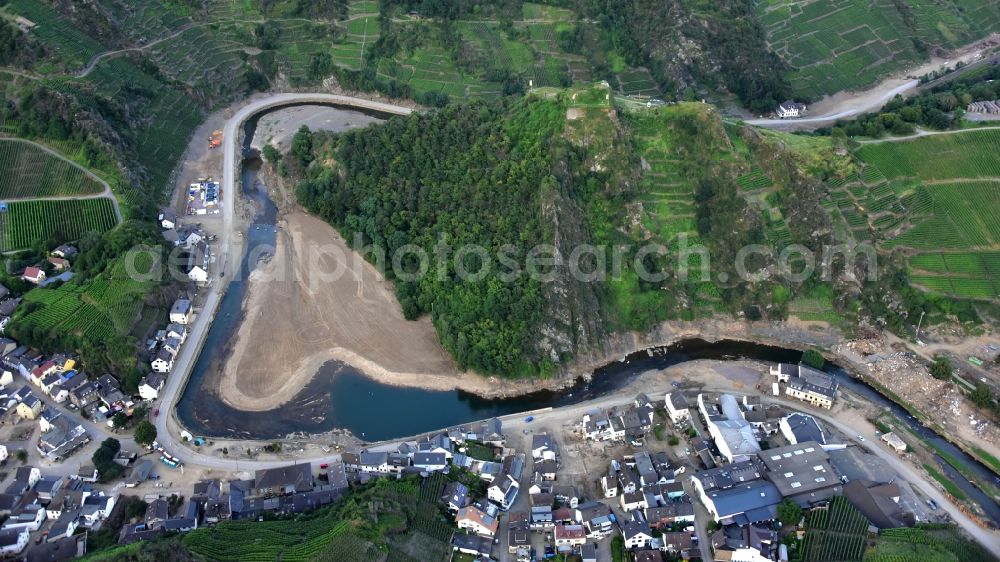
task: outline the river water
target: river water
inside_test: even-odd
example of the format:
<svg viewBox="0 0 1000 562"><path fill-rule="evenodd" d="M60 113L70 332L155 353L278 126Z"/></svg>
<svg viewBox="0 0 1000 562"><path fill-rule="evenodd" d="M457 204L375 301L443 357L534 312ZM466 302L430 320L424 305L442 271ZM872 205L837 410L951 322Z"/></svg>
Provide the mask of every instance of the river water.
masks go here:
<svg viewBox="0 0 1000 562"><path fill-rule="evenodd" d="M324 365L308 385L288 403L272 411L246 412L229 407L215 392L210 374L218 372L230 353L230 345L242 320L242 304L247 291L249 275L256 266L254 247L274 247L277 210L257 176L258 162L249 150L257 119L245 126L245 155L249 155L243 169L243 195L257 203L258 212L246 234L249 249L241 259L239 276L230 282L176 410L183 425L195 435L224 438L280 439L292 433L321 433L341 428L369 441L391 440L495 416L578 403L620 389L642 373L700 359L748 359L772 362L798 362L802 352L772 346L727 340L712 343L690 339L667 347L641 351L596 370L589 384L582 381L562 392L540 392L509 399L485 399L460 391L435 391L381 384L365 376L348 364L332 360ZM980 478L1000 483L992 471L919 422L867 384L852 377L839 367L832 364L829 370L838 377L840 384L875 404L892 411L915 432L964 463ZM996 521L1000 521L1000 506L955 471L946 469L946 474Z"/></svg>

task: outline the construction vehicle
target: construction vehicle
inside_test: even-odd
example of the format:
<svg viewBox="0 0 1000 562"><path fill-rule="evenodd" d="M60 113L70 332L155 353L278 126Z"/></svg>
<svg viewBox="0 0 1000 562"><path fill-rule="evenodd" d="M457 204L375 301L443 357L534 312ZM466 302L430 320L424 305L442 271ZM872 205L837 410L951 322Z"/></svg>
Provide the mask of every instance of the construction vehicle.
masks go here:
<svg viewBox="0 0 1000 562"><path fill-rule="evenodd" d="M208 139L208 143L209 149L213 149L221 145L222 138L222 134L223 134L221 130L215 130Z"/></svg>

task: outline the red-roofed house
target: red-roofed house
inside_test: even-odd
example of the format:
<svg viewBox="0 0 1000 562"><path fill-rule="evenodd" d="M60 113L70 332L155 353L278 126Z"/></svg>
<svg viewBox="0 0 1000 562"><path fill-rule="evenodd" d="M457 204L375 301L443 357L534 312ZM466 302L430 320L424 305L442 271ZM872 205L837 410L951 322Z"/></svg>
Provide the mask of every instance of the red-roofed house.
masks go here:
<svg viewBox="0 0 1000 562"><path fill-rule="evenodd" d="M48 375L57 372L57 366L53 361L49 360L31 371L32 379L35 384L40 384L41 379Z"/></svg>
<svg viewBox="0 0 1000 562"><path fill-rule="evenodd" d="M582 525L556 525L554 528L554 542L557 549L561 547L573 547L585 544L587 536L586 531Z"/></svg>
<svg viewBox="0 0 1000 562"><path fill-rule="evenodd" d="M498 529L499 523L498 519L489 515L473 505L461 508L456 515L456 523L459 528L469 530L479 535L490 536L494 536Z"/></svg>
<svg viewBox="0 0 1000 562"><path fill-rule="evenodd" d="M40 268L32 266L25 269L23 274L22 279L37 285L44 281L46 277L45 273Z"/></svg>

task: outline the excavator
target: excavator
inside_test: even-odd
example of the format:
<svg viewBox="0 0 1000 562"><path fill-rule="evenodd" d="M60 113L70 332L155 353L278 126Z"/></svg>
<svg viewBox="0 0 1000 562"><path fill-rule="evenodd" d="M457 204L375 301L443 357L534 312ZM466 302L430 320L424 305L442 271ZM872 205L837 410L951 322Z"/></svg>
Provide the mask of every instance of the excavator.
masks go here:
<svg viewBox="0 0 1000 562"><path fill-rule="evenodd" d="M221 144L223 134L221 130L215 130L208 139L208 145L209 149L213 149L219 147Z"/></svg>

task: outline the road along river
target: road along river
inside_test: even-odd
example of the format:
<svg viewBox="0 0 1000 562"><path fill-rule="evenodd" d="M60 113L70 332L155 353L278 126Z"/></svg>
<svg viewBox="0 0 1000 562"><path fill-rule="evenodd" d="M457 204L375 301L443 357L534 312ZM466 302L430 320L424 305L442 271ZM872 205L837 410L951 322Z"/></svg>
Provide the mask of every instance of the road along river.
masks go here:
<svg viewBox="0 0 1000 562"><path fill-rule="evenodd" d="M561 392L542 392L508 400L486 400L460 391L435 391L386 385L373 381L345 363L328 362L292 402L276 411L244 412L225 405L215 394L203 392L200 383L209 365L225 360L226 342L240 322L241 304L246 292L245 281L256 264L242 244L232 245L233 204L225 206L227 231L222 238L223 274L234 275L237 266L242 270L222 298L214 285L192 329L191 341L185 346L164 392L163 408L169 413L177 403L176 417L167 414L156 419L162 443L187 462L223 468L232 462L189 450L175 440L179 429L186 428L196 435L269 439L295 432L315 433L341 427L368 441L393 439L491 416L574 404L612 393L642 373L697 359L729 359L746 358L774 362L798 361L799 351L743 342L727 341L712 343L692 339L669 347L642 351L597 370L590 382L580 381L575 387ZM238 168L237 144L233 142L226 152L227 171L242 170L245 196L257 202L257 215L244 234L247 248L257 244L273 244L276 210L257 180L252 166ZM940 436L924 428L878 392L835 367L842 384L879 406L895 410L916 430L983 477L992 478L992 472ZM318 103L305 96L276 103L271 98L242 109L227 126L226 139L236 139L235 128L249 121L243 144L249 147L254 117L268 109L300 103ZM964 491L971 494L994 519L1000 519L1000 507L959 475L949 474ZM234 193L234 174L224 174L225 193ZM258 467L280 465L281 460L245 463ZM241 249L235 256L226 256L227 247ZM319 103L338 104L339 100Z"/></svg>

